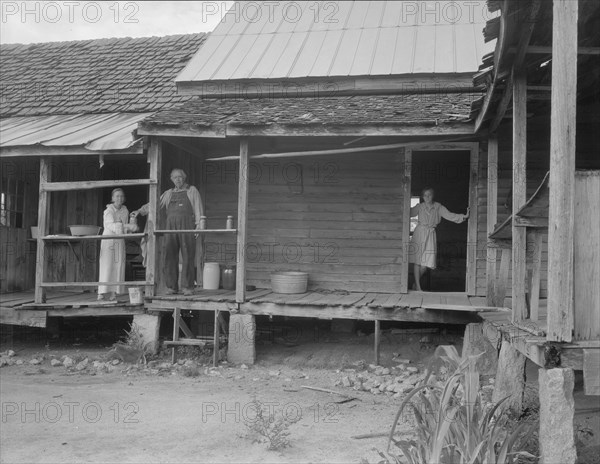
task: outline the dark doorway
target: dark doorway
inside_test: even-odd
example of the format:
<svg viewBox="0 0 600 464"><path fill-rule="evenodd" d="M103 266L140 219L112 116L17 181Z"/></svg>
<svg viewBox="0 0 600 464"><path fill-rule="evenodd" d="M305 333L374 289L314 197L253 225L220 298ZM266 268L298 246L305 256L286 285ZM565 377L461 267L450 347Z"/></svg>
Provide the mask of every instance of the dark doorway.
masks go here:
<svg viewBox="0 0 600 464"><path fill-rule="evenodd" d="M441 203L451 212L464 214L468 206L469 194L470 151L413 151L412 162L412 174L411 185L412 203L418 202L422 190L427 187L432 187L435 191L434 201ZM436 228L437 240L437 268L426 272L421 281L421 285L424 291L451 292L461 292L466 290L467 238L468 225L467 221L457 224L443 219ZM409 290L413 284L412 266L409 273Z"/></svg>

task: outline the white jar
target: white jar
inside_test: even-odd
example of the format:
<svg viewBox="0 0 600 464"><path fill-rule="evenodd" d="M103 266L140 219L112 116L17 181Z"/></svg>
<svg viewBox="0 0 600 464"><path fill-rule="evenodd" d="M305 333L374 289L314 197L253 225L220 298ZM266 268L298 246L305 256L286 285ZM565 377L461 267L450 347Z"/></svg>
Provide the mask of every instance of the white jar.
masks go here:
<svg viewBox="0 0 600 464"><path fill-rule="evenodd" d="M203 275L203 289L208 290L215 290L219 288L220 278L220 267L219 263L213 262L208 262L204 264Z"/></svg>

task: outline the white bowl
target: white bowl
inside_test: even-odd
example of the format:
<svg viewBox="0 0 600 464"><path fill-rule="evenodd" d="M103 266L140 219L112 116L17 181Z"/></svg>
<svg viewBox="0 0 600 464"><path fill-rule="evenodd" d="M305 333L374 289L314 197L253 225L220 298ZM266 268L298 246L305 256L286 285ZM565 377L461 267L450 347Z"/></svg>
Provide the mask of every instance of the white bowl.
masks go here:
<svg viewBox="0 0 600 464"><path fill-rule="evenodd" d="M93 225L68 225L71 232L71 235L76 236L80 236L99 235L101 227Z"/></svg>

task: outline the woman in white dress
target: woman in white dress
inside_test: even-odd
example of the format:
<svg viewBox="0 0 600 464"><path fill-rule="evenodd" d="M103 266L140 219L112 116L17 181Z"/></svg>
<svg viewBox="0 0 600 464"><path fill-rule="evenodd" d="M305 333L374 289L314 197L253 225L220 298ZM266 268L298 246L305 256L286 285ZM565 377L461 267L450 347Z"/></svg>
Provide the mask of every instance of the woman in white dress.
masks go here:
<svg viewBox="0 0 600 464"><path fill-rule="evenodd" d="M469 217L469 207L465 215L449 212L448 209L439 203L433 201L435 191L431 188L427 188L422 191L423 202L411 208L410 213L410 217L418 216L418 222L411 239L409 251L409 262L414 264L415 290L422 291L420 281L427 268L436 269L437 241L435 228L440 223L442 218L459 224Z"/></svg>
<svg viewBox="0 0 600 464"><path fill-rule="evenodd" d="M103 239L101 244L99 266L99 282L120 282L125 280L125 266L126 260L125 239ZM117 235L137 231L137 225L135 222L129 223L129 213L127 209L124 205L125 197L124 191L120 188L117 188L112 191L112 203L108 204L104 212L103 219L103 235ZM121 285L120 286L100 285L98 288L98 300L108 299L111 300L116 300L116 294L125 293L125 287Z"/></svg>

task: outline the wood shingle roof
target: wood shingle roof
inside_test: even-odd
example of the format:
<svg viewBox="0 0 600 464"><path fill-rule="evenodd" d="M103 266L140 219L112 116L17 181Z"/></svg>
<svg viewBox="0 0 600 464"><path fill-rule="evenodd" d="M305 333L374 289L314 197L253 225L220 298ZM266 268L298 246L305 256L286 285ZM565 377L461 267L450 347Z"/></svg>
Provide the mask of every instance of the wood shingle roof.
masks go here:
<svg viewBox="0 0 600 464"><path fill-rule="evenodd" d="M3 44L0 48L0 59L2 66L0 81L0 117L70 114L127 112L131 113L156 111L187 100L187 96L177 95L174 79L205 39L205 33L138 38L122 38L30 44Z"/></svg>

